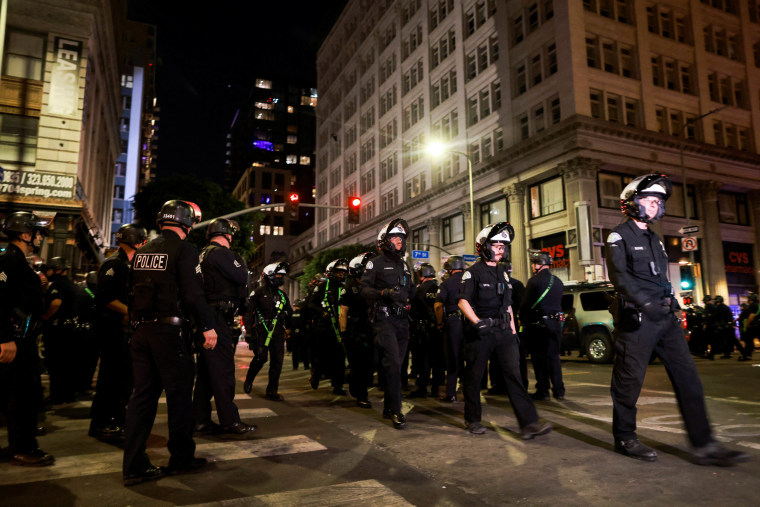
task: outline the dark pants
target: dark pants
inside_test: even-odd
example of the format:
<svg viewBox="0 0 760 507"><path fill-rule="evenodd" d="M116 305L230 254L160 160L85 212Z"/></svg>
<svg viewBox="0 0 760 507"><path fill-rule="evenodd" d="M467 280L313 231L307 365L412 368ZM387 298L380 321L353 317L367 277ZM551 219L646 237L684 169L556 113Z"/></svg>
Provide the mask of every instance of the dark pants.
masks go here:
<svg viewBox="0 0 760 507"><path fill-rule="evenodd" d="M309 353L303 331L295 334L292 334L288 340L289 349L292 355L292 364L294 370L298 368L299 363L303 363L304 369L310 369Z"/></svg>
<svg viewBox="0 0 760 507"><path fill-rule="evenodd" d="M521 428L538 420L538 416L534 405L522 383L519 370L519 356L517 339L509 329L503 330L496 327L492 327L479 334L476 328L467 324L465 331L465 341L464 352L465 356L464 389L465 409L464 414L466 423L480 422L482 418L482 412L480 398L481 381L483 377L489 357L495 352L495 357L501 368L509 399Z"/></svg>
<svg viewBox="0 0 760 507"><path fill-rule="evenodd" d="M76 351L74 330L61 325L46 326L43 336L45 347L45 361L49 375L50 387L50 398L53 403L73 402L75 398L76 364Z"/></svg>
<svg viewBox="0 0 760 507"><path fill-rule="evenodd" d="M129 347L126 334L121 322L105 321L99 321L95 329L100 341L100 364L95 394L91 408L91 428L101 428L111 425L123 426L126 418L126 408L133 386L132 368Z"/></svg>
<svg viewBox="0 0 760 507"><path fill-rule="evenodd" d="M74 340L79 351L75 357L74 386L75 391L80 392L86 392L92 389L92 382L100 354L100 348L97 342L93 323L87 322L78 327L74 332Z"/></svg>
<svg viewBox="0 0 760 507"><path fill-rule="evenodd" d="M456 395L457 383L458 378L462 376L462 355L463 339L462 320L458 314L453 314L445 318L444 325L444 347L447 376L446 381L446 396L449 398Z"/></svg>
<svg viewBox="0 0 760 507"><path fill-rule="evenodd" d="M407 317L384 316L380 315L374 324L376 345L382 357L381 361L385 380L384 403L384 410L400 413L402 397L401 388L401 367L408 344L409 338L409 330Z"/></svg>
<svg viewBox="0 0 760 507"><path fill-rule="evenodd" d="M647 367L654 351L662 362L672 384L691 444L696 447L701 447L712 441L711 431L705 408L703 390L696 366L690 354L680 322L672 313L660 322L653 322L642 314L640 329L633 331L623 330L620 326L616 327L615 360L612 376L611 391L613 406L613 435L617 442L636 438L636 404L641 391Z"/></svg>
<svg viewBox="0 0 760 507"><path fill-rule="evenodd" d="M528 325L525 334L531 350L531 359L536 379L536 393L543 395L548 395L551 387L552 394L556 397L564 396L565 389L562 377L560 354L561 325L558 319L546 319L544 325Z"/></svg>
<svg viewBox="0 0 760 507"><path fill-rule="evenodd" d="M146 441L150 435L155 418L160 394L166 390L169 431L168 449L171 454L169 465L178 468L186 467L194 457L195 445L192 437L194 428L192 397L194 365L188 341L179 327L165 324L143 323L135 330L131 340L131 352L135 385L127 409L123 470L124 475L140 473L151 464L146 451Z"/></svg>
<svg viewBox="0 0 760 507"><path fill-rule="evenodd" d="M34 342L29 339L17 345L17 355L12 363L0 363L0 409L6 414L9 445L12 454L27 454L38 448L36 433L40 383L38 369L38 356Z"/></svg>
<svg viewBox="0 0 760 507"><path fill-rule="evenodd" d="M263 366L268 360L270 363L269 369L268 384L266 390L266 394L278 394L279 382L283 364L285 349L285 341L284 332L281 327L278 327L273 334L267 347L266 342L266 332L257 333L254 344L254 351L255 355L249 365L249 370L246 377L247 381L253 382Z"/></svg>
<svg viewBox="0 0 760 507"><path fill-rule="evenodd" d="M234 357L237 340L229 326L224 322L224 312L215 311L217 343L214 349L202 348L198 356L197 375L193 399L193 406L196 425L209 424L211 421L211 399L213 395L220 426L228 426L240 421L238 409L234 402L235 390L235 366Z"/></svg>
<svg viewBox="0 0 760 507"><path fill-rule="evenodd" d="M373 361L374 355L373 336L372 329L365 325L362 326L350 323L348 336L344 341L350 367L350 375L348 379L350 395L360 400L367 400L368 396L368 388L372 381L373 373Z"/></svg>
<svg viewBox="0 0 760 507"><path fill-rule="evenodd" d="M345 352L342 342L339 342L331 322L328 318L323 318L318 323L316 327L316 346L312 353L312 375L318 378L323 375L330 378L332 387L337 388L342 388L345 380L346 361Z"/></svg>
<svg viewBox="0 0 760 507"><path fill-rule="evenodd" d="M426 391L429 384L432 386L432 394L436 395L439 388L444 382L445 373L444 370L444 359L442 335L435 327L430 325L426 322L420 322L416 327L416 341L417 345L413 353L414 357L414 364L418 374L416 384L418 389Z"/></svg>

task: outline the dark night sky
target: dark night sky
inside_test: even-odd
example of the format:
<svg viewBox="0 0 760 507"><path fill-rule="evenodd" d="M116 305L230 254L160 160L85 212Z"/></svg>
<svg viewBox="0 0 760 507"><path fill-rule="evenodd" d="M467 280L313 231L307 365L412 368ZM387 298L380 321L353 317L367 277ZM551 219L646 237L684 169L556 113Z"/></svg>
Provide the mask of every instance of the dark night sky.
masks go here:
<svg viewBox="0 0 760 507"><path fill-rule="evenodd" d="M158 35L158 55L157 90L160 109L158 161L159 174L191 172L221 182L224 168L225 137L235 111L242 103L255 78L271 75L310 80L316 84L316 52L348 0L293 1L227 0L197 4L201 9L171 10L172 6L192 4L155 0L129 0L128 18L157 25Z"/></svg>

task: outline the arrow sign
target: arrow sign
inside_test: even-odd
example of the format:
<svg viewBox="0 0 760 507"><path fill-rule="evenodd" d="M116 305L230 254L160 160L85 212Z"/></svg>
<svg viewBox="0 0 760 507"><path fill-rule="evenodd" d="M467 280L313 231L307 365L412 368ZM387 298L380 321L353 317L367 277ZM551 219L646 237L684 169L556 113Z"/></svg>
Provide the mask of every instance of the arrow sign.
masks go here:
<svg viewBox="0 0 760 507"><path fill-rule="evenodd" d="M699 226L697 225L693 225L689 226L685 226L681 228L678 232L683 235L688 234L693 234L699 232Z"/></svg>

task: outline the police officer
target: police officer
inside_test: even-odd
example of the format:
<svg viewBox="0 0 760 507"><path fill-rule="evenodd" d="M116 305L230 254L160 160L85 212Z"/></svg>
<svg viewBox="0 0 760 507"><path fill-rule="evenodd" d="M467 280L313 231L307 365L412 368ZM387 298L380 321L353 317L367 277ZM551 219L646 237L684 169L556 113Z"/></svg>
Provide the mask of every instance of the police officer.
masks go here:
<svg viewBox="0 0 760 507"><path fill-rule="evenodd" d="M411 308L412 320L415 325L415 337L414 362L417 366L418 375L416 383L417 389L409 394L409 398L424 398L428 396L427 388L432 376L432 380L430 396L439 397L439 388L443 381L443 352L434 309L435 302L438 292L438 286L434 267L428 263L422 263L417 270L420 279L420 283L415 290L415 294L411 301Z"/></svg>
<svg viewBox="0 0 760 507"><path fill-rule="evenodd" d="M703 317L703 349L704 355L707 359L714 360L714 355L718 348L718 339L716 327L716 306L713 297L710 295L705 295L703 299L704 308Z"/></svg>
<svg viewBox="0 0 760 507"><path fill-rule="evenodd" d="M760 322L758 314L760 313L760 305L758 305L758 297L757 293L749 293L748 298L746 312L746 319L742 321L745 336L744 339L745 343L742 355L738 361L749 361L755 348L754 343L754 339L760 335Z"/></svg>
<svg viewBox="0 0 760 507"><path fill-rule="evenodd" d="M136 250L145 244L146 238L146 229L130 224L124 224L115 234L120 248L102 264L97 274L96 300L96 319L95 326L100 352L100 366L96 387L96 391L91 408L91 420L89 435L96 438L108 440L123 437L127 403L133 386L132 368L129 353L129 339L131 332L129 325L127 291L130 265Z"/></svg>
<svg viewBox="0 0 760 507"><path fill-rule="evenodd" d="M529 258L534 274L528 281L520 313L525 331L524 336L529 345L536 382L536 392L530 396L535 400L549 400L549 387L556 400L564 400L565 389L562 377L561 362L559 357L563 315L561 307L561 301L564 289L563 282L551 274L552 258L548 253L532 249L529 253Z"/></svg>
<svg viewBox="0 0 760 507"><path fill-rule="evenodd" d="M212 349L200 348L193 402L196 430L201 433L232 434L240 435L255 430L255 426L242 423L237 407L234 402L235 390L235 367L234 356L238 340L232 330L235 315L244 303L248 277L248 269L242 258L230 249L232 238L239 228L237 222L224 218L216 218L208 225L206 237L210 243L201 251L200 258L206 301L214 313L214 328L217 334L217 345ZM211 399L213 395L220 428L211 419Z"/></svg>
<svg viewBox="0 0 760 507"><path fill-rule="evenodd" d="M9 445L13 464L24 466L45 466L54 464L55 458L39 448L36 435L40 383L39 379L37 347L34 338L34 330L41 316L43 305L40 279L26 260L26 256L38 250L50 222L28 212L14 212L7 217L2 228L10 241L7 247L0 257L0 387L0 409L6 414Z"/></svg>
<svg viewBox="0 0 760 507"><path fill-rule="evenodd" d="M53 405L71 402L75 401L75 385L77 356L80 352L75 345L76 339L75 330L76 326L75 315L76 288L73 281L68 277L69 265L68 261L62 257L53 257L47 263L48 273L47 277L50 283L49 289L45 295L46 303L46 309L42 317L45 325L43 335L45 350L46 364L48 369L50 385L50 395L48 402Z"/></svg>
<svg viewBox="0 0 760 507"><path fill-rule="evenodd" d="M449 258L443 266L449 274L448 278L441 283L439 289L434 306L439 329L443 329L446 372L446 383L445 392L440 396L441 401L450 402L457 401L456 393L458 380L461 376L462 364L462 352L463 340L461 315L458 306L458 292L464 270L466 266L463 257L455 255Z"/></svg>
<svg viewBox="0 0 760 507"><path fill-rule="evenodd" d="M410 299L413 295L412 277L408 265L403 259L406 248L406 240L409 228L405 220L398 218L381 227L376 241L381 254L368 262L361 280L362 287L361 292L371 309L377 347L382 355L382 365L385 381L383 417L390 419L395 429L404 429L406 422L405 417L401 410L401 367L409 339L409 329L408 316Z"/></svg>
<svg viewBox="0 0 760 507"><path fill-rule="evenodd" d="M730 308L725 304L722 296L718 295L715 298L715 313L714 317L715 331L717 339L717 351L722 353L721 359L730 359L734 350L734 346L736 341L734 321L733 314Z"/></svg>
<svg viewBox="0 0 760 507"><path fill-rule="evenodd" d="M374 352L372 327L369 321L369 308L366 302L361 296L361 285L360 281L367 265L373 255L367 252L353 258L349 263L349 277L339 303L340 307L339 322L341 334L346 350L350 367L349 386L349 392L356 400L356 404L361 408L371 408L371 404L368 398L368 386L371 385L373 374L373 358Z"/></svg>
<svg viewBox="0 0 760 507"><path fill-rule="evenodd" d="M291 319L292 311L287 294L280 288L284 282L284 276L289 272L289 266L285 261L268 264L263 270L260 285L250 294L244 321L247 330L250 334L249 345L256 353L249 366L244 385L244 392L250 393L256 376L270 356L269 377L265 397L273 401L283 401L283 397L278 391L284 357L286 332L292 327Z"/></svg>
<svg viewBox="0 0 760 507"><path fill-rule="evenodd" d="M312 351L312 368L310 384L313 389L317 389L322 374L330 376L333 394L341 396L347 394L343 387L345 376L345 350L343 345L338 322L339 318L339 304L340 298L344 291L343 285L349 268L349 261L343 257L329 263L326 269L327 273L326 281L320 282L310 299L310 308L316 317L315 324L315 342Z"/></svg>
<svg viewBox="0 0 760 507"><path fill-rule="evenodd" d="M205 466L206 458L195 457L195 444L192 437L194 428L192 398L194 364L189 337L190 330L186 319L193 318L196 327L203 335L203 348L214 349L217 340L213 312L205 302L202 273L197 249L185 240L192 227L202 219L200 209L193 203L180 200L170 200L163 205L156 218L160 234L136 252L132 264L130 290L130 315L136 327L131 339L130 347L133 366L134 386L127 409L123 469L124 484L128 486L159 478L167 474L182 473ZM167 408L169 416L169 435L168 448L171 455L167 468L152 466L146 451L146 442L150 434L162 390L166 391Z"/></svg>
<svg viewBox="0 0 760 507"><path fill-rule="evenodd" d="M310 364L308 350L306 345L308 333L307 328L307 319L304 313L305 300L299 300L293 306L293 313L291 319L292 328L291 333L287 342L288 349L292 355L292 362L293 370L298 370L299 364L303 363L304 369L310 369Z"/></svg>
<svg viewBox="0 0 760 507"><path fill-rule="evenodd" d="M631 219L615 227L606 242L606 260L610 278L621 300L617 306L615 354L611 386L613 409L613 431L616 452L639 460L656 461L657 453L636 438L636 405L642 386L647 366L654 351L663 362L676 394L692 449L694 461L699 464L728 466L749 459L747 454L726 449L714 440L706 412L702 387L695 364L690 356L681 323L674 313L679 307L668 278L668 258L663 244L657 234L647 226L662 218L665 213L665 201L671 196L672 184L666 175L650 174L636 178L624 188L621 194L621 211Z"/></svg>
<svg viewBox="0 0 760 507"><path fill-rule="evenodd" d="M508 395L519 424L522 438L526 440L551 432L552 426L547 422L540 422L534 405L521 380L519 369L519 354L511 302L511 288L506 266L498 261L507 255L507 248L514 236L514 230L509 223L501 222L486 226L476 237L476 248L481 260L465 271L460 285L458 305L465 317L465 370L464 374L465 422L467 430L474 434L484 434L486 430L481 423L480 387L487 362L494 352L501 368Z"/></svg>

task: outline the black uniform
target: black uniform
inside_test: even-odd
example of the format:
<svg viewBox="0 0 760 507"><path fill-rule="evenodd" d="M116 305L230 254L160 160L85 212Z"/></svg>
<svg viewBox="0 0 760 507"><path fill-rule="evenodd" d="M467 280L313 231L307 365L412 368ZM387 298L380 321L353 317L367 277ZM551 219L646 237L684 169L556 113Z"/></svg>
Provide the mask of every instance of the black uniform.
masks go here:
<svg viewBox="0 0 760 507"><path fill-rule="evenodd" d="M128 301L127 293L130 263L124 249L120 249L102 263L98 273L98 283L96 291L96 321L95 326L101 357L95 396L92 403L91 414L91 431L108 426L118 426L123 428L126 417L126 408L133 385L133 379L129 348L129 338L131 331L123 314L108 308L107 304L116 300L126 305Z"/></svg>
<svg viewBox="0 0 760 507"><path fill-rule="evenodd" d="M413 358L416 365L418 375L416 384L418 390L416 394L427 394L428 383L431 382L431 396L437 397L440 385L444 383L443 358L443 346L440 333L437 328L434 307L438 292L438 283L433 279L419 284L411 301L411 310L416 333L412 340L415 344L413 352Z"/></svg>
<svg viewBox="0 0 760 507"><path fill-rule="evenodd" d="M401 414L401 366L409 340L408 303L413 294L411 271L403 259L384 253L370 260L361 279L361 294L371 309L377 347L382 354L382 366L385 374L384 411ZM395 288L399 288L393 300L381 297L381 290Z"/></svg>
<svg viewBox="0 0 760 507"><path fill-rule="evenodd" d="M446 372L446 396L449 400L456 396L457 381L461 376L463 360L462 355L463 340L462 319L458 306L458 293L463 271L452 274L440 284L436 300L443 304L444 316L444 325L443 329Z"/></svg>
<svg viewBox="0 0 760 507"><path fill-rule="evenodd" d="M292 325L291 319L292 311L288 297L285 292L263 279L259 286L250 294L244 319L246 330L250 333L249 344L254 351L255 355L249 366L246 381L252 383L264 364L269 360L269 374L266 395L278 395L280 377L285 353L285 329L290 329Z"/></svg>
<svg viewBox="0 0 760 507"><path fill-rule="evenodd" d="M51 283L45 297L46 307L56 300L61 300L61 304L57 311L44 323L43 337L45 348L45 355L50 384L50 402L55 404L73 402L75 398L75 387L77 358L79 351L75 345L76 341L76 325L75 314L76 288L73 281L66 275L56 274L48 278Z"/></svg>
<svg viewBox="0 0 760 507"><path fill-rule="evenodd" d="M754 343L754 339L760 336L760 315L758 315L760 308L757 301L751 301L747 307L747 318L743 322L745 334L745 344L742 358L751 358L753 352L755 348Z"/></svg>
<svg viewBox="0 0 760 507"><path fill-rule="evenodd" d="M672 288L667 278L668 258L660 238L650 229L641 230L632 219L617 226L606 240L606 260L610 278L617 291L623 298L624 304L617 306L620 312L615 319L616 352L611 385L613 408L613 433L616 441L636 440L636 405L642 386L647 366L654 351L661 359L672 382L690 441L697 448L712 442L711 430L706 414L702 386L694 362L691 358L680 321L673 312L679 305L672 295Z"/></svg>
<svg viewBox="0 0 760 507"><path fill-rule="evenodd" d="M169 467L179 469L188 468L194 457L195 445L192 436L194 429L192 398L194 367L187 318L194 317L198 330L205 331L215 327L212 312L205 302L203 282L197 249L170 230L162 230L159 236L138 250L133 258L130 311L137 324L130 344L135 386L128 405L127 414L123 470L125 475L140 474L151 465L144 448L155 419L158 401L162 391L166 391L167 408L169 415L169 435L168 448L171 454Z"/></svg>
<svg viewBox="0 0 760 507"><path fill-rule="evenodd" d="M705 305L703 315L703 335L702 333L705 357L709 359L714 359L715 352L719 352L718 347L719 342L718 337L716 321L716 312L717 306L711 302L705 302Z"/></svg>
<svg viewBox="0 0 760 507"><path fill-rule="evenodd" d="M723 353L722 358L730 358L733 352L736 340L733 314L730 308L722 302L716 305L714 318L715 328L715 332L717 336L717 344L716 352Z"/></svg>
<svg viewBox="0 0 760 507"><path fill-rule="evenodd" d="M350 277L345 286L345 290L340 299L339 305L348 307L346 332L342 334L351 371L348 381L350 394L358 400L368 401L368 386L372 384L374 351L372 326L369 320L369 307L364 299L360 296L361 290L361 284L356 278Z"/></svg>
<svg viewBox="0 0 760 507"><path fill-rule="evenodd" d="M488 372L492 388L488 389L489 394L496 394L503 395L507 392L503 374L500 368L495 352L489 360ZM523 385L527 390L529 386L527 370L527 362L526 358L527 354L526 341L522 339L522 336L519 331L520 327L516 321L515 327L518 331L519 369ZM510 284L512 287L512 300L511 307L513 311L513 317L518 318L521 305L525 295L525 285L520 281L510 276Z"/></svg>
<svg viewBox="0 0 760 507"><path fill-rule="evenodd" d="M294 370L298 369L299 364L303 363L304 369L310 369L310 364L307 343L308 331L307 329L308 325L307 318L303 312L303 305L294 307L291 319L291 333L288 340L287 346L292 355L292 364Z"/></svg>
<svg viewBox="0 0 760 507"><path fill-rule="evenodd" d="M564 398L565 389L562 377L561 362L559 358L563 316L561 302L564 286L561 280L553 275L548 268L544 268L528 280L525 295L520 312L524 330L523 338L528 343L536 381L536 398L548 398L550 386L554 398Z"/></svg>
<svg viewBox="0 0 760 507"><path fill-rule="evenodd" d="M479 329L468 320L465 324L465 368L464 377L465 419L466 423L480 423L482 415L480 396L481 381L488 361L493 352L501 367L507 393L521 429L539 420L535 407L522 382L519 370L518 339L512 332L508 310L511 304L511 294L512 288L504 265L490 266L481 261L474 264L465 271L460 284L459 298L467 301L479 319L483 321L490 319L490 326Z"/></svg>
<svg viewBox="0 0 760 507"><path fill-rule="evenodd" d="M342 389L345 378L345 351L338 326L340 297L344 290L342 281L332 277L328 278L319 284L309 300L309 308L317 318L315 322L315 338L312 350L312 379L320 379L322 375L329 376L333 389Z"/></svg>
<svg viewBox="0 0 760 507"><path fill-rule="evenodd" d="M0 257L0 343L15 342L17 349L15 359L9 363L0 363L0 409L6 414L9 445L12 454L29 454L39 448L36 438L37 418L40 395L37 346L34 339L34 330L42 312L42 292L40 279L28 264L24 254L17 246L11 243Z"/></svg>
<svg viewBox="0 0 760 507"><path fill-rule="evenodd" d="M235 367L234 356L238 339L231 329L235 315L244 302L248 276L248 270L242 258L230 249L212 242L202 250L200 258L206 299L214 314L214 327L217 334L217 345L212 349L200 348L193 402L196 425L209 425L211 421L211 399L213 395L220 426L226 427L240 421L238 409L234 402L235 390Z"/></svg>

